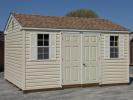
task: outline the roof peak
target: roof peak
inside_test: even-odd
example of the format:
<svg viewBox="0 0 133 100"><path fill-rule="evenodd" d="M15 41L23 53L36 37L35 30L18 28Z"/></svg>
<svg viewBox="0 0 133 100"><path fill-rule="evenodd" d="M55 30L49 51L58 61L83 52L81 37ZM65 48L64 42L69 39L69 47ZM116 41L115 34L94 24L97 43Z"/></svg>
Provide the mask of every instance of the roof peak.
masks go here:
<svg viewBox="0 0 133 100"><path fill-rule="evenodd" d="M31 13L33 14L25 13L21 13L15 12L11 12L11 14L16 15L21 15L34 16L47 17L56 17L65 18L69 18L76 19L74 18L79 19L96 19L103 20L107 20L110 21L108 19L100 18L94 18L80 17L75 17L61 16L57 16L47 15L35 14Z"/></svg>

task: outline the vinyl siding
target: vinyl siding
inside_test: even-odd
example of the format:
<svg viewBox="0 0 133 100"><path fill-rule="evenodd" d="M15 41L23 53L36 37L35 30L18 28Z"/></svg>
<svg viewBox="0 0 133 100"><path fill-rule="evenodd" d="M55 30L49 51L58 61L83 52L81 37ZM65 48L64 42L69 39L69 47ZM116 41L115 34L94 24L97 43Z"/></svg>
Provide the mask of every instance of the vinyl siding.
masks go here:
<svg viewBox="0 0 133 100"><path fill-rule="evenodd" d="M22 83L23 72L22 74L23 70L23 33L24 32L20 31L20 27L18 23L15 20L14 23L14 27L15 28L11 29L11 24L10 22L6 31L7 32L5 36L5 79L6 79L20 88L22 88L23 84L22 85L23 81ZM14 20L13 18L10 20Z"/></svg>
<svg viewBox="0 0 133 100"><path fill-rule="evenodd" d="M34 89L38 89L53 88L60 87L60 55L61 57L60 52L60 35L59 31L58 34L56 31L55 35L56 33L56 59L54 60L32 60L31 57L31 48L30 48L31 46L30 41L31 35L33 32L26 32L26 90ZM41 32L34 32L35 34L39 33Z"/></svg>
<svg viewBox="0 0 133 100"><path fill-rule="evenodd" d="M6 30L7 33L10 33L20 31L21 26L20 25L17 21L13 16L10 16L8 24ZM12 20L14 23L14 27L12 27Z"/></svg>
<svg viewBox="0 0 133 100"><path fill-rule="evenodd" d="M129 34L124 34L124 56L123 58L113 59L104 59L104 39L105 41L104 36L106 34L101 34L101 44L100 42L101 46L100 44L101 58L102 58L101 61L101 84L106 84L121 83L128 83L129 81Z"/></svg>

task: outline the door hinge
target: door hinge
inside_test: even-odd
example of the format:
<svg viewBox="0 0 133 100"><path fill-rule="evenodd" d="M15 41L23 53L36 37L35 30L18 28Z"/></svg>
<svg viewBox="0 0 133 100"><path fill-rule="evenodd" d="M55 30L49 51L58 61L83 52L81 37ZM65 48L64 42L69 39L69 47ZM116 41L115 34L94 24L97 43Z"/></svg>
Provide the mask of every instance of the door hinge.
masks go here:
<svg viewBox="0 0 133 100"><path fill-rule="evenodd" d="M62 39L63 41L63 36Z"/></svg>
<svg viewBox="0 0 133 100"><path fill-rule="evenodd" d="M62 57L62 61L63 63L63 59Z"/></svg>

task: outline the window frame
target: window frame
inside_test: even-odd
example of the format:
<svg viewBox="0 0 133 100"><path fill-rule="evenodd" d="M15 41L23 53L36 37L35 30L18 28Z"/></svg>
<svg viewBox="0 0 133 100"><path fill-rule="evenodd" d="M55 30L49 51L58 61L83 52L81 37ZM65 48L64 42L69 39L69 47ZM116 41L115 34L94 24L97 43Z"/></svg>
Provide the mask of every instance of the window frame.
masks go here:
<svg viewBox="0 0 133 100"><path fill-rule="evenodd" d="M119 35L110 35L110 37L109 37L109 49L110 49L110 52L109 52L110 54L109 54L110 59L119 59L120 58L120 55L119 55ZM111 54L112 52L111 52L111 49L114 49L113 53L114 53L114 57L111 57ZM114 37L114 41L111 41L111 37ZM117 37L118 38L117 41L115 39ZM111 42L112 42L113 45L111 45ZM117 49L117 53L115 49ZM117 54L117 58L115 54ZM115 44L115 43L117 43ZM117 45L116 44L117 44Z"/></svg>
<svg viewBox="0 0 133 100"><path fill-rule="evenodd" d="M38 33L37 36L37 42L36 40L37 44L37 48L36 46L37 50L37 60L49 60L50 58L50 34L48 33L43 34L45 33ZM43 35L42 41L43 43L43 45L41 46L38 45L38 40L39 42L38 35L40 35L38 34ZM46 40L45 38L44 40L44 35L48 35L48 40L47 38L48 45L46 46L45 47L44 43ZM45 53L44 52L44 48L47 48L48 49L48 53ZM39 52L39 48L40 48L42 48L43 50L42 49L43 53L40 53ZM42 54L43 57L40 59L39 58L39 53L41 55ZM44 58L44 56L45 54L48 55L48 58Z"/></svg>

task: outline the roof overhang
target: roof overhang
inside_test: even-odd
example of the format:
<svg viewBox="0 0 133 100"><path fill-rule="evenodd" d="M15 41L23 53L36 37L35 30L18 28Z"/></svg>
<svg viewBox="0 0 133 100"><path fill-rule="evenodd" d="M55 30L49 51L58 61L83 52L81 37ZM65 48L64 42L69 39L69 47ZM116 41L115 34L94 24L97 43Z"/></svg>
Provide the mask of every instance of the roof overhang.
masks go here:
<svg viewBox="0 0 133 100"><path fill-rule="evenodd" d="M34 28L26 27L22 27L22 30L37 31L45 31L43 30L47 31L45 30L50 31L66 31L79 32L95 32L108 33L127 33L127 34L132 32L128 31L119 31L105 30L88 30L74 29L62 29L48 28Z"/></svg>

